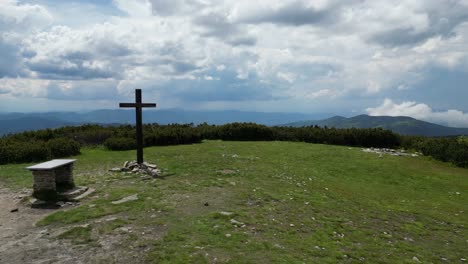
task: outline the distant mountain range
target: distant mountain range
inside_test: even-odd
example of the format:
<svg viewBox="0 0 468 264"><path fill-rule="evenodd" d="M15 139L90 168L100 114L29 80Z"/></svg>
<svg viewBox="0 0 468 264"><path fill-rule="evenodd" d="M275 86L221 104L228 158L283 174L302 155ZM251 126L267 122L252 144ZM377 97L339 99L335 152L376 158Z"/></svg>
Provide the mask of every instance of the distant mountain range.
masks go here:
<svg viewBox="0 0 468 264"><path fill-rule="evenodd" d="M135 120L135 114L134 110L98 110L84 113L68 112L26 113L0 113L0 135L11 133L15 133L28 130L34 130L48 128L55 128L70 125L77 125L93 123L96 124L134 124ZM143 115L143 123L150 123L168 124L173 123L190 123L199 124L205 122L211 124L222 124L236 122L251 122L270 126L303 120L315 119L316 120L332 116L328 114L279 113L248 112L240 111L188 111L176 109L158 110L145 109Z"/></svg>
<svg viewBox="0 0 468 264"><path fill-rule="evenodd" d="M222 124L236 122L252 122L271 126L280 125L297 127L314 125L341 128L369 128L380 127L404 135L443 136L468 135L468 128L453 128L422 121L408 117L371 116L363 115L348 118L339 116L323 119L332 115L329 114L274 113L233 111L189 111L174 109L168 110L145 110L143 116L143 122L148 123L168 124L173 123L190 123L199 124L205 122L209 124ZM68 112L26 113L0 113L0 135L24 131L75 125L90 124L133 124L135 120L135 112L131 110L120 110L98 110L84 113Z"/></svg>
<svg viewBox="0 0 468 264"><path fill-rule="evenodd" d="M348 118L339 116L335 116L330 118L316 121L311 121L313 120L295 122L284 124L286 126L298 127L316 125L323 127L325 126L339 128L376 128L380 127L404 135L438 136L468 135L468 128L458 128L448 127L419 120L409 117L372 116L364 115L360 115Z"/></svg>

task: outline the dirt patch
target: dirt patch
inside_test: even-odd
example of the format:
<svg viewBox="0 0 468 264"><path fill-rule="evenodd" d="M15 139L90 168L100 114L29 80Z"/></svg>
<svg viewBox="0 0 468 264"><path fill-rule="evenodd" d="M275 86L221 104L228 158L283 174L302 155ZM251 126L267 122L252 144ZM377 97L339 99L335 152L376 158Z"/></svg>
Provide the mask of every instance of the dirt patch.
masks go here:
<svg viewBox="0 0 468 264"><path fill-rule="evenodd" d="M0 263L31 263L50 262L63 263L75 260L68 254L66 246L60 244L55 241L51 241L47 238L49 234L48 230L39 228L35 226L36 221L56 210L49 209L34 209L21 202L24 199L29 196L30 191L14 192L6 188L0 187Z"/></svg>
<svg viewBox="0 0 468 264"><path fill-rule="evenodd" d="M57 209L37 209L31 208L26 202L20 202L30 196L28 191L16 192L0 186L0 264L33 263L143 263L143 254L126 250L122 246L122 242L127 239L127 234L111 234L98 237L95 246L74 244L70 241L65 239L57 239L58 235L74 227L73 226L53 227L38 227L34 224L47 215L57 211Z"/></svg>
<svg viewBox="0 0 468 264"><path fill-rule="evenodd" d="M198 192L187 193L183 194L179 193L172 195L169 201L175 209L178 214L185 215L202 215L214 211L225 211L231 209L226 207L226 205L230 204L234 197L232 191L227 188L219 187L208 187Z"/></svg>
<svg viewBox="0 0 468 264"><path fill-rule="evenodd" d="M218 173L227 175L234 174L238 173L238 170L226 169L221 170L217 171Z"/></svg>

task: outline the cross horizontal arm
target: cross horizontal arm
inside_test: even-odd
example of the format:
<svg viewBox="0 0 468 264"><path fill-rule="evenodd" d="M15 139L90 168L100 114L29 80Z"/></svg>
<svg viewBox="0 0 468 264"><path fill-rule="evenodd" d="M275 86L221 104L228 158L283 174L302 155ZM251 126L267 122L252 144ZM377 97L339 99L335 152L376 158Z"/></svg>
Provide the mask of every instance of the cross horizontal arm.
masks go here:
<svg viewBox="0 0 468 264"><path fill-rule="evenodd" d="M154 103L120 103L119 106L122 107L127 108L144 107L156 107L156 104Z"/></svg>

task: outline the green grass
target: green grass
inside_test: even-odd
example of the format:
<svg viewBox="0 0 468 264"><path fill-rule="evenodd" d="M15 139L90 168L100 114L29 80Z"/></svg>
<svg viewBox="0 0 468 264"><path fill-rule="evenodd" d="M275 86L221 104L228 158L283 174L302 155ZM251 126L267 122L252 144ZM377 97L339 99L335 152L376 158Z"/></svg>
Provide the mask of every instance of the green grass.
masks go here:
<svg viewBox="0 0 468 264"><path fill-rule="evenodd" d="M129 245L144 249L146 261L157 263L360 263L412 263L415 256L423 263L440 263L443 257L452 264L468 258L468 216L468 170L455 167L423 157L418 158L385 156L381 158L372 153L364 153L358 148L283 142L236 142L208 141L203 144L145 148L145 160L158 164L164 170L164 178L146 181L137 177L124 174L106 172L110 168L120 166L126 160L134 159L135 151L111 152L100 149L83 149L75 166L75 179L78 184L96 188L97 194L76 208L51 214L37 224L51 227L89 223L113 215L119 219L109 223L104 221L92 225L96 232L90 233L92 239L99 240L100 234L122 234L119 227L131 227L134 232L125 234L122 250ZM0 166L0 179L13 188L32 187L31 174L22 168L29 164ZM117 205L110 202L137 193L139 200ZM232 224L231 219L244 224ZM229 217L219 212L230 212Z"/></svg>
<svg viewBox="0 0 468 264"><path fill-rule="evenodd" d="M91 237L92 228L89 226L80 226L78 227L74 227L71 229L64 232L57 237L60 239L67 239L72 241L73 243L78 244L84 244L89 243L94 241Z"/></svg>

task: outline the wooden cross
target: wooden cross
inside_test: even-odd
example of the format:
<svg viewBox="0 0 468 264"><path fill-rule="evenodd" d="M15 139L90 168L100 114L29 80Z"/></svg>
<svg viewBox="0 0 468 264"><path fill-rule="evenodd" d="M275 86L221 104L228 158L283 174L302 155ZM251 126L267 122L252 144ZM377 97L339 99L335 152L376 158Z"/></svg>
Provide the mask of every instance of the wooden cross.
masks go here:
<svg viewBox="0 0 468 264"><path fill-rule="evenodd" d="M119 106L123 108L135 108L136 110L136 125L137 155L137 163L142 165L143 161L143 143L142 120L142 108L145 107L156 107L156 103L142 103L141 89L135 89L135 103L120 103Z"/></svg>

